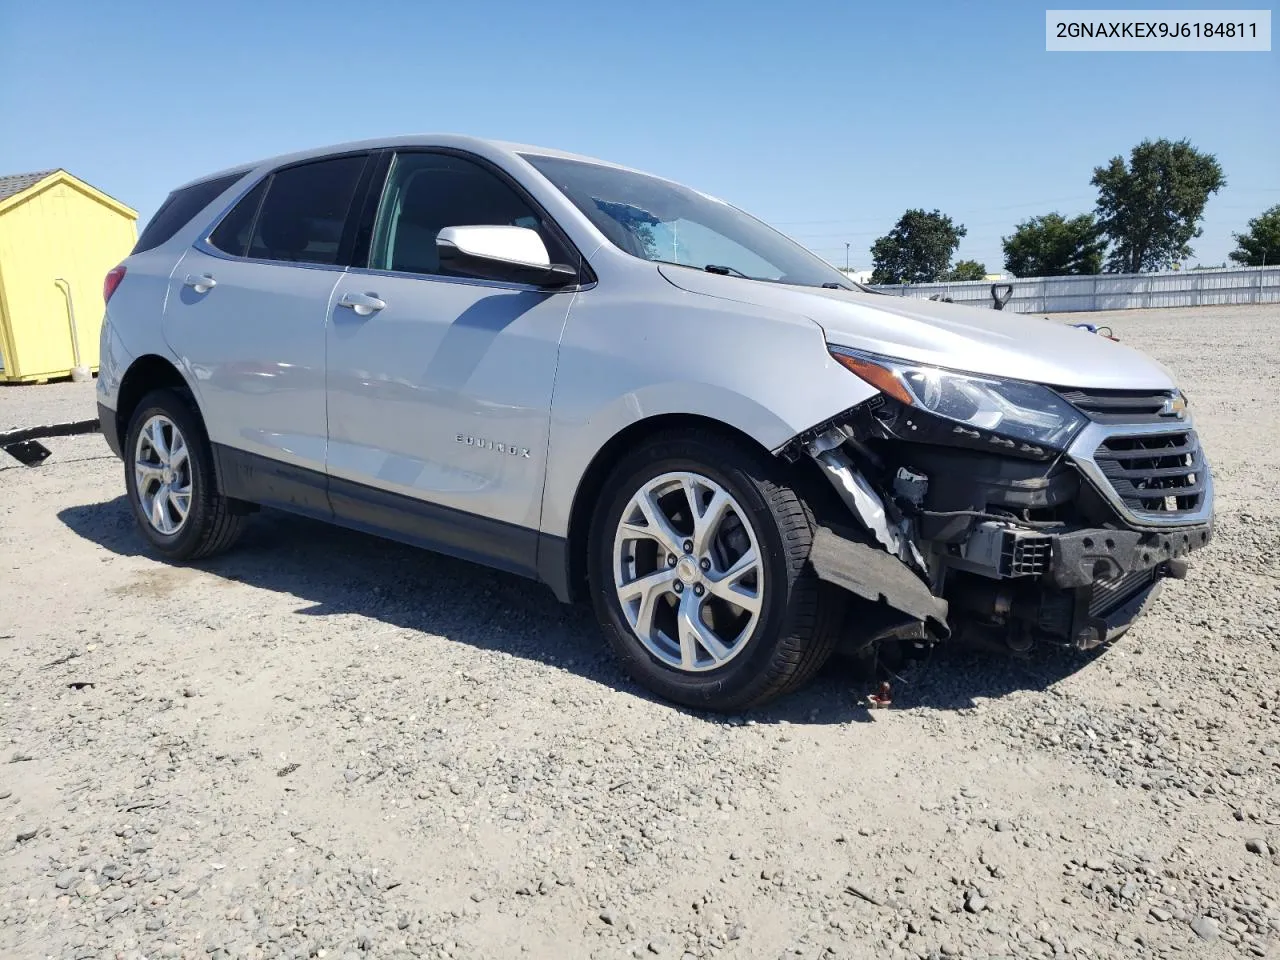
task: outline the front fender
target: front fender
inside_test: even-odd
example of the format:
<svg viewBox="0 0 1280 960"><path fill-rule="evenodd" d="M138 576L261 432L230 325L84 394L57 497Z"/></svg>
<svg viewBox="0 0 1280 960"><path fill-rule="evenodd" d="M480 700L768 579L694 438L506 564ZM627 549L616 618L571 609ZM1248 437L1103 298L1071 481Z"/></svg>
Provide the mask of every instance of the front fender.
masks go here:
<svg viewBox="0 0 1280 960"><path fill-rule="evenodd" d="M541 532L555 537L567 537L575 493L594 457L614 436L641 420L672 414L694 415L723 423L749 436L767 450L776 450L797 434L875 395L876 390L830 359L821 327L805 318L754 305L699 295L663 283L644 285L645 296L632 300L597 288L579 293L571 309L562 340L550 421L547 481L544 491Z"/></svg>

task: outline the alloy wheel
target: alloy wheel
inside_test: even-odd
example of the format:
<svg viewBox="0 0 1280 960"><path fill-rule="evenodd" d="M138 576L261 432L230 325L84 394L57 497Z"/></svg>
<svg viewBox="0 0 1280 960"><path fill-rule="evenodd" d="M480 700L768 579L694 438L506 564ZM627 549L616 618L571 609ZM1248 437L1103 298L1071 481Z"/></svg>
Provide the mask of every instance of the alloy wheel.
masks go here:
<svg viewBox="0 0 1280 960"><path fill-rule="evenodd" d="M180 531L187 519L190 510L192 490L192 474L189 450L181 431L169 417L157 413L143 424L136 442L134 458L135 489L140 506L150 525L159 533L170 537Z"/></svg>
<svg viewBox="0 0 1280 960"><path fill-rule="evenodd" d="M665 473L646 482L624 507L614 539L613 572L618 601L630 628L649 653L671 667L688 672L700 672L722 667L741 653L763 613L764 569L757 538L744 508L728 490L706 476L690 471Z"/></svg>

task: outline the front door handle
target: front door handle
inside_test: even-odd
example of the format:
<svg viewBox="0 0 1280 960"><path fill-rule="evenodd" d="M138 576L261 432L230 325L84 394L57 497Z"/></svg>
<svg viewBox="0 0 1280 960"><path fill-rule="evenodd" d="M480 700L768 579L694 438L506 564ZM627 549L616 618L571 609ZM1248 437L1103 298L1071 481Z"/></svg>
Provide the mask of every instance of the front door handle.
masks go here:
<svg viewBox="0 0 1280 960"><path fill-rule="evenodd" d="M187 275L184 282L185 286L193 288L196 293L202 294L207 292L217 285L216 280L208 274L198 276L194 275Z"/></svg>
<svg viewBox="0 0 1280 960"><path fill-rule="evenodd" d="M372 294L346 293L338 302L338 306L351 309L359 316L368 316L387 307L385 301Z"/></svg>

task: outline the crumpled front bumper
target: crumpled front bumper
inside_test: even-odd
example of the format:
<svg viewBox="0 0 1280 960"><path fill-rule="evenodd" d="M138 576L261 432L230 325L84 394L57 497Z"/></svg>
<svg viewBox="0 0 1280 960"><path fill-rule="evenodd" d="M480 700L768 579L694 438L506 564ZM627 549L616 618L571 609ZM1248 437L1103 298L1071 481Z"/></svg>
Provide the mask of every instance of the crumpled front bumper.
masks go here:
<svg viewBox="0 0 1280 960"><path fill-rule="evenodd" d="M1150 531L1087 528L1051 533L986 523L982 548L977 555L947 557L958 570L981 574L964 582L966 593L957 597L961 610L1011 613L1033 623L1038 633L1084 650L1115 639L1129 629L1159 593L1165 577L1181 578L1186 573L1186 555L1211 541L1212 522L1191 526ZM949 601L933 594L922 578L901 560L866 542L865 535L846 529L817 528L810 560L818 577L875 604L882 614L864 613L867 641L890 636L945 638L952 628ZM913 621L921 628L917 634L905 629Z"/></svg>
<svg viewBox="0 0 1280 960"><path fill-rule="evenodd" d="M1212 537L1212 520L1199 525L1155 531L1119 531L1107 529L1079 530L1053 537L1050 565L1044 579L1063 589L1063 595L1073 598L1068 641L1078 649L1089 649L1113 640L1125 633L1158 596L1166 577L1182 578L1186 571L1185 555L1208 544Z"/></svg>
<svg viewBox="0 0 1280 960"><path fill-rule="evenodd" d="M1076 588L1121 579L1129 575L1153 569L1172 560L1180 559L1192 551L1207 545L1211 538L1213 525L1211 521L1193 526L1147 531L1096 529L1084 529L1051 536L1050 563L1047 575L1054 585L1063 588Z"/></svg>

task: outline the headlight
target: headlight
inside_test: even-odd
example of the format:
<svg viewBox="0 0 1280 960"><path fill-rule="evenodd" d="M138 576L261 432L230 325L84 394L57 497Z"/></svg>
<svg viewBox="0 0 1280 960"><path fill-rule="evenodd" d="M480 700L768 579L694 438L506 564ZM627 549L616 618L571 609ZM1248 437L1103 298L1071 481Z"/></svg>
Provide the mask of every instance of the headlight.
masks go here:
<svg viewBox="0 0 1280 960"><path fill-rule="evenodd" d="M960 373L925 365L879 357L829 345L829 351L835 360L885 393L904 403L976 429L1063 450L1088 420L1057 394L1041 385L981 375Z"/></svg>

